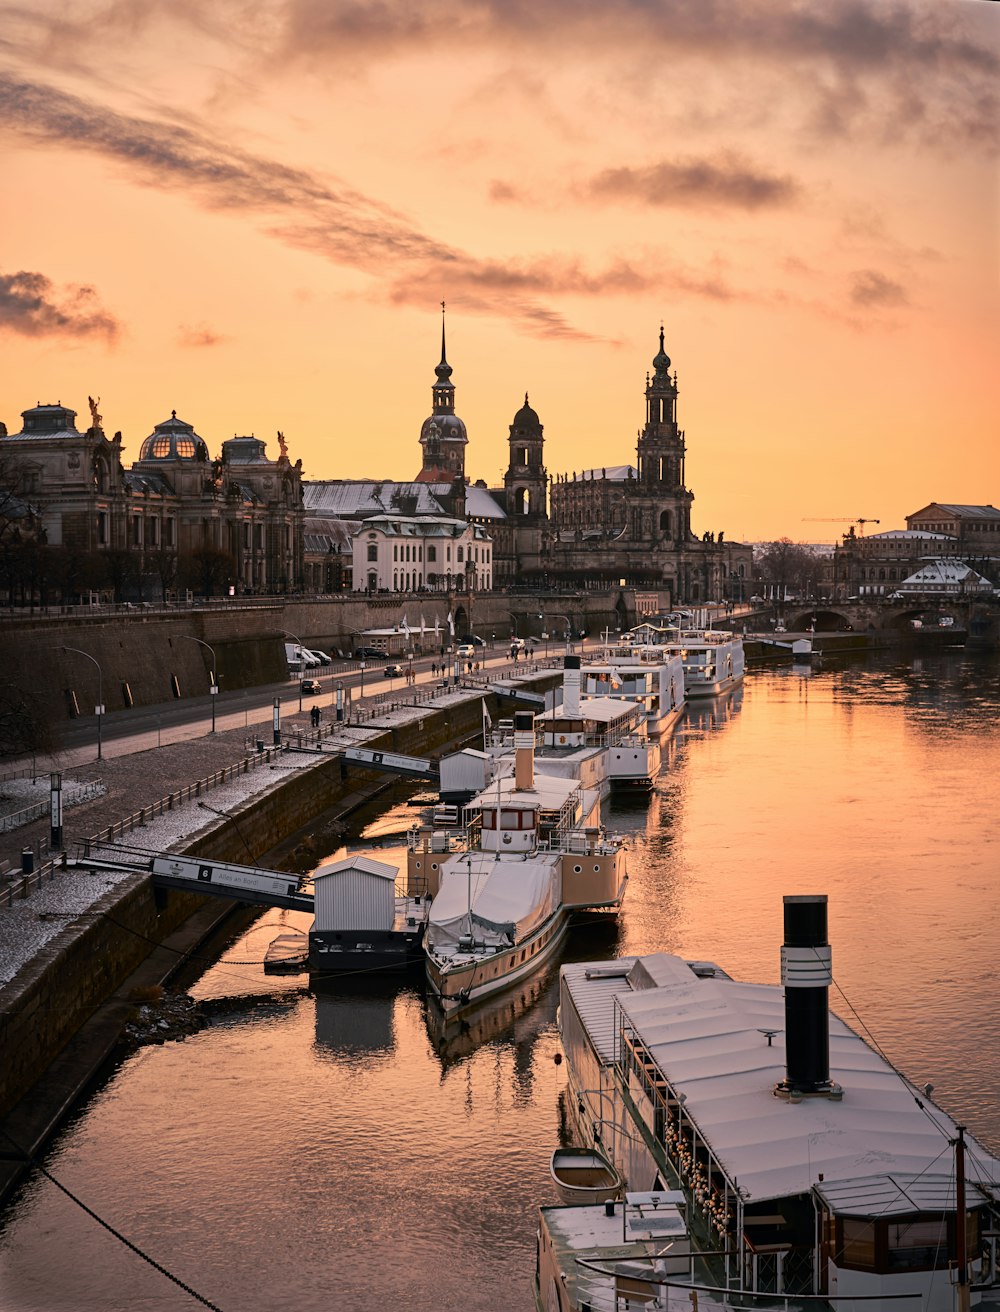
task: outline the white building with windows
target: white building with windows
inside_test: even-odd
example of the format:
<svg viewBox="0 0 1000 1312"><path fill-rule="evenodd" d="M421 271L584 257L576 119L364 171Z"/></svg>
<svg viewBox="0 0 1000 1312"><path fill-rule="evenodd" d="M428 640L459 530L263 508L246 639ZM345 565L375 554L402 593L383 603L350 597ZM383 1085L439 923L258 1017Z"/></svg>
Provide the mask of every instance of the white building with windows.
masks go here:
<svg viewBox="0 0 1000 1312"><path fill-rule="evenodd" d="M355 529L353 539L353 582L355 591L482 591L492 589L493 544L482 525L444 516L407 516L384 514L366 519Z"/></svg>

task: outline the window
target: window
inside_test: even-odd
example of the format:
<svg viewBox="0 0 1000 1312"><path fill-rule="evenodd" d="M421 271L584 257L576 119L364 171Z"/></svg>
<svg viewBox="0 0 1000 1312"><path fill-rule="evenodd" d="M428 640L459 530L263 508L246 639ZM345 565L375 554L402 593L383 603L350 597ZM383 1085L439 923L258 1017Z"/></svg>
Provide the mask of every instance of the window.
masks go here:
<svg viewBox="0 0 1000 1312"><path fill-rule="evenodd" d="M842 1222L842 1241L839 1265L861 1269L875 1270L875 1227L873 1221L844 1218Z"/></svg>
<svg viewBox="0 0 1000 1312"><path fill-rule="evenodd" d="M369 543L367 549L367 560L370 562L377 562L378 558L378 548L377 543Z"/></svg>
<svg viewBox="0 0 1000 1312"><path fill-rule="evenodd" d="M459 546L457 549L456 560L460 563L464 561L463 547Z"/></svg>
<svg viewBox="0 0 1000 1312"><path fill-rule="evenodd" d="M436 553L436 546L429 544L427 547L427 559L428 563L436 562L437 558Z"/></svg>
<svg viewBox="0 0 1000 1312"><path fill-rule="evenodd" d="M131 536L132 544L137 546L142 544L142 521L140 516L134 516L132 520L132 532Z"/></svg>

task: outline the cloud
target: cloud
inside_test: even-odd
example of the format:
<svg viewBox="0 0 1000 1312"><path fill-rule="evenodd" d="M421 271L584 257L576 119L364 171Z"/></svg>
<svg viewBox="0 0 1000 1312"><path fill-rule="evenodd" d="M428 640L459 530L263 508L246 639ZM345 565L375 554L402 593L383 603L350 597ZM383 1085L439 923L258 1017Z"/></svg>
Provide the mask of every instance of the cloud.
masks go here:
<svg viewBox="0 0 1000 1312"><path fill-rule="evenodd" d="M228 336L217 333L206 325L179 325L177 340L179 345L185 348L204 348L213 347L229 340Z"/></svg>
<svg viewBox="0 0 1000 1312"><path fill-rule="evenodd" d="M794 204L800 193L799 184L789 176L769 173L753 165L734 152L723 152L712 158L689 157L671 161L666 160L641 168L623 166L602 170L582 186L583 193L598 200L638 201L651 206L663 207L734 208L748 210L783 207Z"/></svg>
<svg viewBox="0 0 1000 1312"><path fill-rule="evenodd" d="M907 305L910 299L906 288L900 283L876 270L868 269L857 271L853 274L850 295L853 305L863 308L896 308Z"/></svg>
<svg viewBox="0 0 1000 1312"><path fill-rule="evenodd" d="M0 330L27 336L103 337L110 345L116 340L120 330L120 323L103 308L93 286L71 285L61 289L55 288L50 279L38 272L21 271L13 274L0 274Z"/></svg>
<svg viewBox="0 0 1000 1312"><path fill-rule="evenodd" d="M727 76L750 69L762 95L773 93L787 102L792 81L805 96L806 118L815 132L840 136L856 130L863 120L872 133L915 134L923 139L956 138L987 147L996 146L1000 54L976 5L943 5L925 0L839 0L826 6L795 0L619 0L609 5L606 0L469 0L457 7L449 0L286 0L275 7L268 50L280 49L283 59L354 70L382 59L406 58L428 49L440 54L488 51L509 54L519 71L534 57L552 66L594 56L607 71L639 57L655 76L663 76L694 59Z"/></svg>
<svg viewBox="0 0 1000 1312"><path fill-rule="evenodd" d="M243 212L258 218L265 233L289 245L370 275L385 286L388 298L395 303L436 303L443 296L483 315L505 315L530 335L590 338L538 299L562 293L588 298L660 288L658 275L623 260L611 260L604 268L590 269L572 257L542 255L532 260L483 258L433 239L388 207L354 191L301 170L224 145L190 127L129 117L54 88L0 76L0 122L37 144L86 150L126 170L129 178L146 186L185 191L203 208Z"/></svg>

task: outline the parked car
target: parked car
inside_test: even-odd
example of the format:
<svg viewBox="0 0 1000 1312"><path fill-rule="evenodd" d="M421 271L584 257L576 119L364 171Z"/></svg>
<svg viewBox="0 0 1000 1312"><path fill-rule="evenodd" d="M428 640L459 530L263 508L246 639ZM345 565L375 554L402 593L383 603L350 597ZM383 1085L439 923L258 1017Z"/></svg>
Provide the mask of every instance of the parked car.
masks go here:
<svg viewBox="0 0 1000 1312"><path fill-rule="evenodd" d="M332 658L326 653L317 649L311 649L311 655L313 656L319 661L322 666L332 665Z"/></svg>
<svg viewBox="0 0 1000 1312"><path fill-rule="evenodd" d="M403 676L403 667L397 663L390 663L385 666L384 671L384 677L390 678Z"/></svg>
<svg viewBox="0 0 1000 1312"><path fill-rule="evenodd" d="M368 647L360 647L355 650L354 655L355 659L361 660L384 659L386 654L379 649Z"/></svg>
<svg viewBox="0 0 1000 1312"><path fill-rule="evenodd" d="M318 680L311 678L306 678L301 681L301 690L304 695L315 695L321 692L320 684Z"/></svg>

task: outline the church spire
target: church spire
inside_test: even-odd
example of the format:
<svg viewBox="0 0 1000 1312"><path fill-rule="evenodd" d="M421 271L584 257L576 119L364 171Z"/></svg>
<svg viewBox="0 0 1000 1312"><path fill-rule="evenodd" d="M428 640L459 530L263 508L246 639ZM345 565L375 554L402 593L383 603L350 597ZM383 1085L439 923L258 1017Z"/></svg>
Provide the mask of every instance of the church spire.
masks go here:
<svg viewBox="0 0 1000 1312"><path fill-rule="evenodd" d="M445 302L442 300L441 359L435 370L437 380L432 390L434 414L448 414L454 412L454 386L451 382L452 369L446 358L445 319Z"/></svg>

